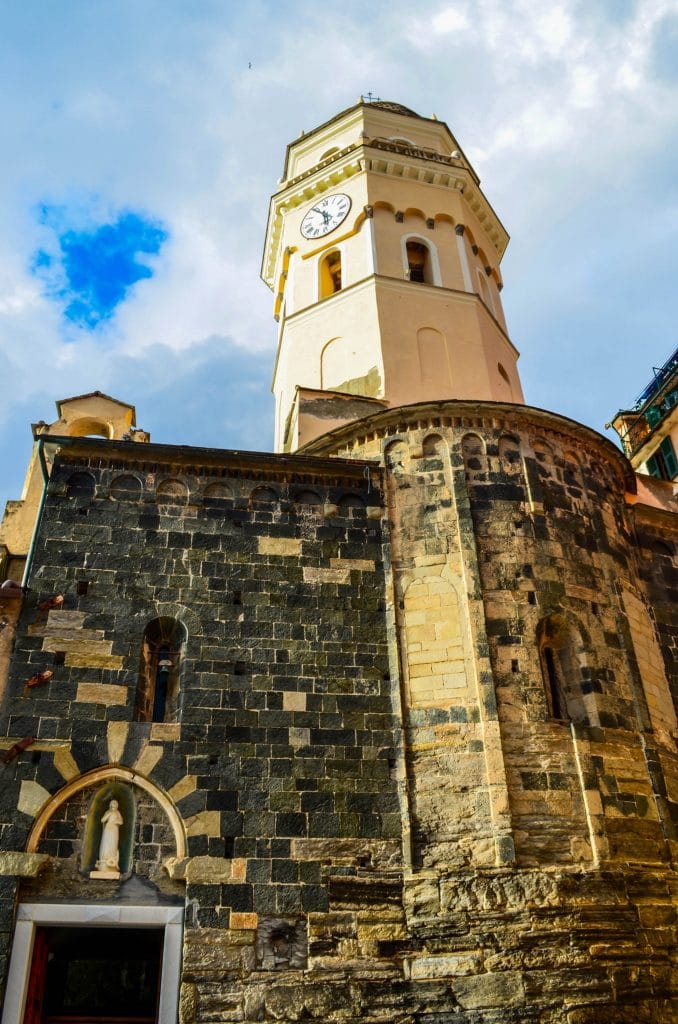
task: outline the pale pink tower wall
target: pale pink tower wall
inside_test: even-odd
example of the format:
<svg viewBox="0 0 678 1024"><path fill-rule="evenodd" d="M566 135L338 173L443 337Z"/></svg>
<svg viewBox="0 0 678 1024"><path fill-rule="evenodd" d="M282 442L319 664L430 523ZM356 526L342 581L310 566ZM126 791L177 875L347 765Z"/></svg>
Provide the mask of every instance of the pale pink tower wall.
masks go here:
<svg viewBox="0 0 678 1024"><path fill-rule="evenodd" d="M470 399L524 403L517 365L518 353L508 336L501 300L500 261L508 242L507 233L481 191L477 177L445 122L422 117L395 103L362 101L288 146L283 179L271 202L261 275L274 292L279 334L273 389L276 400L275 448L292 452L340 424L366 416L377 409L433 400Z"/></svg>

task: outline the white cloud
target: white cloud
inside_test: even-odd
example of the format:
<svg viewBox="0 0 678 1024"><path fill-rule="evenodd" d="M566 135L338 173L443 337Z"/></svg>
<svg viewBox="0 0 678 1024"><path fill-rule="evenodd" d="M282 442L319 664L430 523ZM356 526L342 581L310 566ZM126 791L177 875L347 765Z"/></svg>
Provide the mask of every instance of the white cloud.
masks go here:
<svg viewBox="0 0 678 1024"><path fill-rule="evenodd" d="M335 13L304 1L286 4L284 19L274 3L226 4L206 0L189 12L183 5L126 0L106 9L75 0L31 30L29 17L16 8L6 26L0 111L10 143L5 149L0 197L0 356L5 400L0 422L12 419L14 396L64 395L120 382L116 365L146 365L153 345L166 345L189 363L206 338L228 335L241 348L273 349L276 335L269 292L258 279L268 197L275 187L287 142L370 91L447 120L481 175L489 198L514 235L504 267L509 323L524 354L523 373L540 364L542 377L556 376L570 401L565 374L577 372L565 326L573 308L601 308L595 335L586 336L576 321L570 334L585 352L608 348L629 329L623 299L635 288L652 313L658 355L633 350L615 360L615 373L627 372L627 381L663 354L673 318L667 284L647 268L675 264L675 216L668 219L659 195L673 187L673 171L661 177L662 158L672 166L678 156L678 82L656 73L655 48L665 20L678 12L678 0L638 0L623 18L614 1L583 4L574 0L478 0L470 2L345 1ZM42 198L57 202L75 194L98 195L102 210L139 209L168 226L171 237L153 264L154 276L135 285L111 324L94 336L75 330L66 339L56 306L44 298L27 269L31 253L42 243L30 209ZM584 417L596 423L596 404L617 402L592 395ZM554 311L563 334L558 346L548 344L543 333L555 330ZM618 277L602 278L613 263ZM675 212L675 193L666 200Z"/></svg>

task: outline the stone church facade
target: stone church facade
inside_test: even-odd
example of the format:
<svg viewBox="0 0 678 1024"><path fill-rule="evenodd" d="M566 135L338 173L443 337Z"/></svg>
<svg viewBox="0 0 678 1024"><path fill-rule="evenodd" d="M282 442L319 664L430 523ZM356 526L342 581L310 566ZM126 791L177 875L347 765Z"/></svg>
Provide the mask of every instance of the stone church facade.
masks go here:
<svg viewBox="0 0 678 1024"><path fill-rule="evenodd" d="M306 1020L386 1024L619 1024L668 1024L676 1018L675 949L677 751L676 517L672 482L642 475L611 442L575 421L525 405L501 307L499 263L508 239L448 126L393 104L362 102L289 146L283 182L272 200L262 273L273 289L280 334L275 374L276 455L156 444L136 428L133 408L98 392L61 402L56 423L34 425L35 448L22 501L10 503L0 533L0 680L3 690L0 748L0 965L5 993L2 1024L77 1021L241 1022Z"/></svg>

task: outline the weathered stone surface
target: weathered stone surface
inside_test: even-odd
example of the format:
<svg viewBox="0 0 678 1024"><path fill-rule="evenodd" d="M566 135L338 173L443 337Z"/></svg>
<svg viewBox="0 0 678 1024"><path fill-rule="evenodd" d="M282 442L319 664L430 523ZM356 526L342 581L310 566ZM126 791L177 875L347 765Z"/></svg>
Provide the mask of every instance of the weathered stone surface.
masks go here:
<svg viewBox="0 0 678 1024"><path fill-rule="evenodd" d="M17 809L24 814L35 817L44 805L48 802L50 795L48 791L37 782L29 780L24 780L21 784L17 805Z"/></svg>
<svg viewBox="0 0 678 1024"><path fill-rule="evenodd" d="M0 855L0 875L36 878L47 866L50 860L49 856L42 854L31 854L22 852L2 851Z"/></svg>

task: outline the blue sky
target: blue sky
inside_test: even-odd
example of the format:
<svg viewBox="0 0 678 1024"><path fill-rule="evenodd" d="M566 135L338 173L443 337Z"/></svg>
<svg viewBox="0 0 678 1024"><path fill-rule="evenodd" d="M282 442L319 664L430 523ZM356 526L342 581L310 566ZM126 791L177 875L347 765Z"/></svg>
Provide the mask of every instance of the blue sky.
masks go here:
<svg viewBox="0 0 678 1024"><path fill-rule="evenodd" d="M54 400L97 389L136 404L138 421L157 441L265 449L271 446L273 402L269 391L276 335L270 294L258 277L269 194L277 187L286 143L370 91L447 121L480 175L485 192L513 237L502 265L505 308L528 402L564 413L600 430L619 406L631 401L678 343L674 312L678 214L678 0L545 0L500 0L343 3L339 11L315 4L254 2L237 5L219 0L122 0L106 5L77 0L57 6L31 0L0 11L0 106L5 144L0 191L0 503L19 496L31 440L29 422L55 418Z"/></svg>

